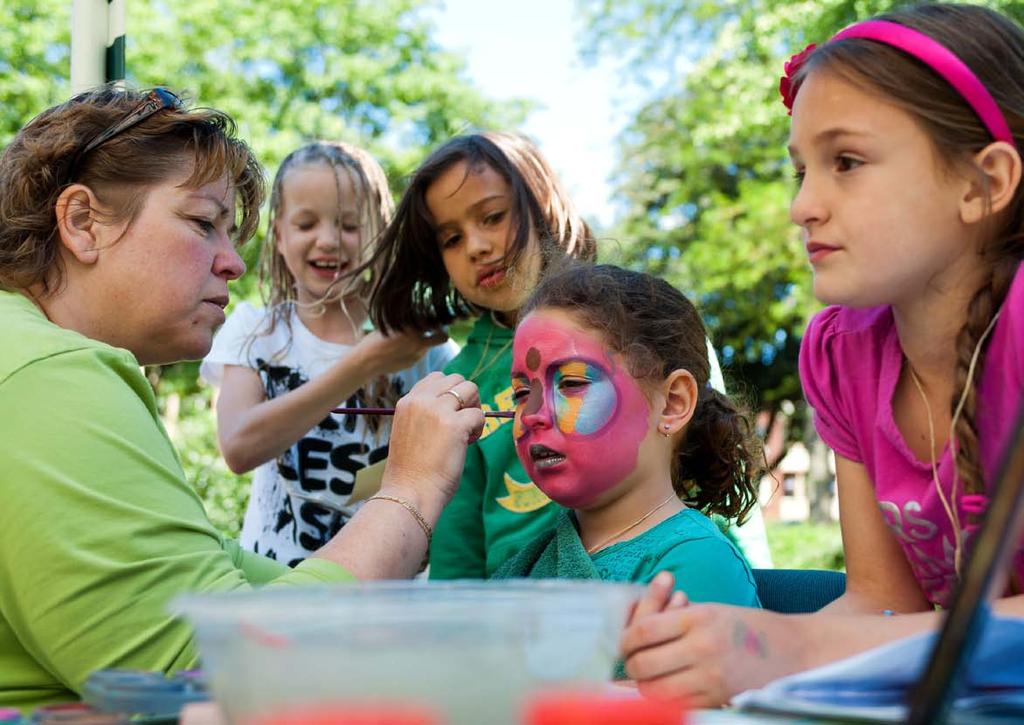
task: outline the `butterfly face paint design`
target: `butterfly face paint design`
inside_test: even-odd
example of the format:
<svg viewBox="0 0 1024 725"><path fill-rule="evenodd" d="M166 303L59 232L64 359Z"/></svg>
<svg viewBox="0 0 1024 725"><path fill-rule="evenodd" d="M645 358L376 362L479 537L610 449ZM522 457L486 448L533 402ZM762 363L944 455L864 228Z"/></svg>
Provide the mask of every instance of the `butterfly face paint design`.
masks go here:
<svg viewBox="0 0 1024 725"><path fill-rule="evenodd" d="M627 477L636 467L638 450L649 428L650 407L639 385L605 348L597 332L589 332L570 323L571 317L559 311L540 310L530 314L517 329L513 350L512 384L517 405L513 434L519 456L532 481L549 497L568 508L584 508Z"/></svg>

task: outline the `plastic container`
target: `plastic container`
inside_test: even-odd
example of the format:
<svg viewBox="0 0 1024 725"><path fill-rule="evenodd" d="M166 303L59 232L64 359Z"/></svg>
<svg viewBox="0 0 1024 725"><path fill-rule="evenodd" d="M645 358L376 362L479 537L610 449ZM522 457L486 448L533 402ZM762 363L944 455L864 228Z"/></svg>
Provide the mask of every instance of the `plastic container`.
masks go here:
<svg viewBox="0 0 1024 725"><path fill-rule="evenodd" d="M593 581L513 580L494 582L383 582L325 588L281 589L240 594L199 595L180 598L174 608L194 624L204 665L214 694L233 724L255 722L264 716L290 708L372 702L430 710L452 725L516 723L523 702L537 689L599 687L610 679L628 606L643 593L641 586Z"/></svg>

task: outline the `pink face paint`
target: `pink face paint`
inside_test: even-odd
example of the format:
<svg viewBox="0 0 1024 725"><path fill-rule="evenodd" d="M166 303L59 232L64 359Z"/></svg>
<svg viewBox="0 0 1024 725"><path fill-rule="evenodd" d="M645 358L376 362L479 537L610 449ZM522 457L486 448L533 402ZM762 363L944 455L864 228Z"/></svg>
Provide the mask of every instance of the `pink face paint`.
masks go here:
<svg viewBox="0 0 1024 725"><path fill-rule="evenodd" d="M601 495L625 479L636 467L639 448L649 429L650 409L646 397L633 377L608 353L598 333L581 330L560 317L541 310L530 314L516 330L513 351L512 375L517 407L513 430L518 455L531 479L548 497L569 508L585 508Z"/></svg>

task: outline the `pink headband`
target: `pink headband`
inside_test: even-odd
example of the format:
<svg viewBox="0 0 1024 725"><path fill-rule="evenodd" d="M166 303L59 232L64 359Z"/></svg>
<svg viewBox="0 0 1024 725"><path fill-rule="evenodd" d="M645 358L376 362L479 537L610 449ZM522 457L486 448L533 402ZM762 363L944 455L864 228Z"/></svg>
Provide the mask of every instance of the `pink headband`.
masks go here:
<svg viewBox="0 0 1024 725"><path fill-rule="evenodd" d="M975 112L995 140L1014 144L1013 137L1005 118L989 92L973 72L952 52L930 37L912 28L888 21L870 20L850 26L836 34L829 42L850 38L859 38L877 41L894 47L918 59L941 76L959 93ZM793 56L785 66L785 75L779 84L785 106L791 111L799 87L792 79L816 47L812 44L803 51Z"/></svg>

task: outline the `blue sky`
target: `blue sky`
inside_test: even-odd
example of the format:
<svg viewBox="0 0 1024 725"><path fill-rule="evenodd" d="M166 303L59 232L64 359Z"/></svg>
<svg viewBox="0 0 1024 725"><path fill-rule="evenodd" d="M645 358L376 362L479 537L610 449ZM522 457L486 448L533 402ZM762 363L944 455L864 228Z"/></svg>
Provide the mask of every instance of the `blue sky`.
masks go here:
<svg viewBox="0 0 1024 725"><path fill-rule="evenodd" d="M443 0L440 9L430 14L437 26L437 38L443 47L461 53L467 60L469 76L489 97L503 99L516 97L534 100L537 106L521 130L533 137L567 186L582 214L605 227L614 220L615 212L609 180L617 158L615 139L638 105L638 92L624 84L614 65L606 60L592 67L579 59L578 43L585 42L582 24L575 16L573 0L519 0L514 3L489 0Z"/></svg>

